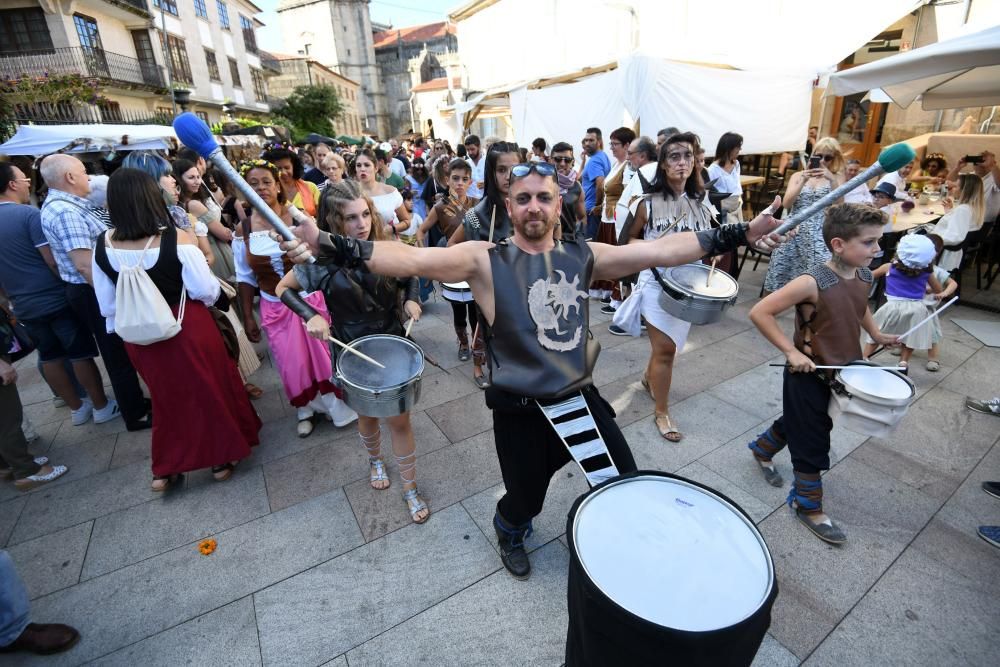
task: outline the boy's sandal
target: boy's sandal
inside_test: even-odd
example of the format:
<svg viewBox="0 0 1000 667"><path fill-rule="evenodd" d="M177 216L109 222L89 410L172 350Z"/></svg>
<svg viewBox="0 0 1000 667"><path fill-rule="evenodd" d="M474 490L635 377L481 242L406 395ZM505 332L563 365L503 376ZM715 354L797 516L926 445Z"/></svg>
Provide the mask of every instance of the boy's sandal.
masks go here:
<svg viewBox="0 0 1000 667"><path fill-rule="evenodd" d="M658 413L654 415L654 422L661 436L665 439L671 442L679 442L683 436L673 421L668 413Z"/></svg>
<svg viewBox="0 0 1000 667"><path fill-rule="evenodd" d="M406 501L411 518L414 523L423 524L428 520L430 515L428 506L418 494L418 490L415 487L403 493L403 499ZM427 513L423 518L418 520L417 515L422 511L427 511Z"/></svg>
<svg viewBox="0 0 1000 667"><path fill-rule="evenodd" d="M236 464L231 462L221 465L212 467L211 469L214 479L220 482L228 480L232 475Z"/></svg>
<svg viewBox="0 0 1000 667"><path fill-rule="evenodd" d="M777 487L781 487L783 484L783 477L772 462L766 462L759 459L755 455L754 459L760 468L764 476L766 482L772 486Z"/></svg>
<svg viewBox="0 0 1000 667"><path fill-rule="evenodd" d="M474 375L473 379L477 387L484 390L490 386L490 382L489 381L484 374L482 375Z"/></svg>
<svg viewBox="0 0 1000 667"><path fill-rule="evenodd" d="M839 545L846 542L847 538L843 531L832 520L828 520L821 523L815 523L809 518L809 514L796 507L795 512L798 519L815 535L820 539L830 544Z"/></svg>
<svg viewBox="0 0 1000 667"><path fill-rule="evenodd" d="M927 371L934 372L938 372L940 369L940 362L936 360L928 360L925 367Z"/></svg>
<svg viewBox="0 0 1000 667"><path fill-rule="evenodd" d="M898 372L904 375L908 375L908 362L900 361L898 364Z"/></svg>
<svg viewBox="0 0 1000 667"><path fill-rule="evenodd" d="M385 490L391 485L390 479L387 474L384 460L380 457L369 457L370 471L370 485L377 490ZM376 483L386 482L384 486L376 486Z"/></svg>

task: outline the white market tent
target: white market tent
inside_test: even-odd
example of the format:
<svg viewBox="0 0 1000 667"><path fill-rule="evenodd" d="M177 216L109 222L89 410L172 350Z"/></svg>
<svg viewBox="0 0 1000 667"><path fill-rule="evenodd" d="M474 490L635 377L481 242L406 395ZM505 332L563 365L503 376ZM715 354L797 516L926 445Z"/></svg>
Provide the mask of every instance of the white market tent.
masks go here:
<svg viewBox="0 0 1000 667"><path fill-rule="evenodd" d="M178 142L172 127L152 125L98 124L75 124L71 125L21 125L13 137L5 143L0 145L0 154L41 156L57 152L82 153L86 152L134 150L161 150L170 148Z"/></svg>
<svg viewBox="0 0 1000 667"><path fill-rule="evenodd" d="M919 48L831 75L826 95L847 95L864 91L880 90L900 107L908 107L920 96L923 110L937 110L966 107L992 106L1000 104L1000 25Z"/></svg>
<svg viewBox="0 0 1000 667"><path fill-rule="evenodd" d="M455 115L459 130L485 110L508 105L515 138L524 145L536 137L577 143L588 126L600 126L604 132L639 121L641 134L651 135L667 125L697 132L710 150L725 131L737 131L744 136L744 153L800 150L808 129L813 80L871 39L874 26L886 26L925 3L921 0L840 0L835 11L819 0L675 0L634 0L628 3L576 0L571 5L563 0L489 0L474 2L449 14L458 25L459 46L470 89L484 91L444 111ZM497 35L518 35L527 23L546 35L526 48L509 49L497 60Z"/></svg>

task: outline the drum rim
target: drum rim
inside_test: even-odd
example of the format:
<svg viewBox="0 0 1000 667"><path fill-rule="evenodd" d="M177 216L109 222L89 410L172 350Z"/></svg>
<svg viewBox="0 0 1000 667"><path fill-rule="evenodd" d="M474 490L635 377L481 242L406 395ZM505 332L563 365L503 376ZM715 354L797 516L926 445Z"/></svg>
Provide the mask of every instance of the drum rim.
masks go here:
<svg viewBox="0 0 1000 667"><path fill-rule="evenodd" d="M452 283L448 283L442 281L441 284L443 288L458 292L471 291L471 287L467 281L463 281ZM465 287L461 287L461 285L465 285Z"/></svg>
<svg viewBox="0 0 1000 667"><path fill-rule="evenodd" d="M371 334L350 341L347 345L352 348L358 343L369 339L380 338L397 339L403 341L419 353L420 365L416 373L406 381L385 387L375 388L354 383L341 372L340 364L344 354L351 353L343 353L337 357L336 374L339 381L351 388L366 392L380 394L407 387L420 380L425 369L425 358L422 348L410 339L392 334Z"/></svg>
<svg viewBox="0 0 1000 667"><path fill-rule="evenodd" d="M570 519L566 537L569 547L571 561L577 562L587 578L587 582L596 589L619 610L646 623L669 630L688 633L713 632L733 627L745 622L761 610L774 595L777 584L773 559L768 546L762 535L750 516L730 499L711 487L677 475L653 470L639 470L614 477L594 487L577 499L570 511ZM624 606L603 588L589 570L580 555L577 543L577 536L581 512L592 499L608 488L639 479L648 479L660 481L674 481L700 492L709 494L737 516L750 530L763 551L767 568L767 584L759 602L750 612L727 626L705 630L689 630L664 625L639 615Z"/></svg>
<svg viewBox="0 0 1000 667"><path fill-rule="evenodd" d="M712 267L699 263L689 263L667 268L663 270L663 281L673 289L686 295L690 298L695 298L726 303L735 301L739 294L739 284L737 280L724 271L717 271L720 278L727 279L732 282L732 286L734 290L732 294L727 296L723 296L707 295L691 291L688 287L679 284L671 278L672 272L676 269L691 267L704 272L710 271Z"/></svg>
<svg viewBox="0 0 1000 667"><path fill-rule="evenodd" d="M884 371L904 381L910 390L910 395L904 399L896 399L872 394L862 389L856 388L843 378L840 370L836 371L836 380L841 383L850 394L864 399L874 403L885 404L889 404L899 406L908 406L914 400L916 393L915 384L910 378L899 371L883 367ZM873 362L862 360L848 362L847 366L868 366L875 367L880 365Z"/></svg>

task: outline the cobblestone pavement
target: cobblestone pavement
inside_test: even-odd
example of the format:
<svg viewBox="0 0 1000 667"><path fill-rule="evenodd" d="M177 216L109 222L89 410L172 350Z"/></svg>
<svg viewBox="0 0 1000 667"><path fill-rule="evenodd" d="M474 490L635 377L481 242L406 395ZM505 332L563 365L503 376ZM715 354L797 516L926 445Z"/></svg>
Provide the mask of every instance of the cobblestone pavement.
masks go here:
<svg viewBox="0 0 1000 667"><path fill-rule="evenodd" d="M72 427L67 408L56 409L30 358L19 363L21 397L41 436L32 449L70 467L63 480L25 494L0 483L0 543L12 554L31 594L34 620L67 622L81 629L83 639L71 652L44 659L44 665L165 665L192 664L257 665L561 665L564 648L568 554L563 535L567 510L586 485L572 465L557 473L530 543L534 572L527 583L511 579L501 565L489 521L503 488L492 440L492 421L467 363L458 362L447 303L430 303L413 336L448 370L428 367L414 421L419 456L419 484L434 513L426 526L411 525L390 463L393 487L380 493L368 487L365 455L353 426L339 429L322 422L308 439L297 438L294 413L285 403L277 375L267 362L253 379L267 391L255 404L264 421L261 445L227 483L215 483L207 470L188 474L184 486L161 496L149 491L149 433L125 433L123 422ZM660 439L651 420L652 404L638 382L648 354L648 340L609 336L606 317L591 303L592 329L604 347L594 381L613 406L640 467L669 471L708 484L741 504L757 522L772 551L780 586L772 626L754 665L993 665L1000 612L1000 552L975 536L980 523L1000 524L1000 502L979 491L981 481L1000 478L1000 420L965 409L965 396L989 397L1000 393L1000 350L990 349L946 319L941 372L928 373L918 352L911 371L920 396L899 428L887 439L868 438L838 426L833 433L833 466L826 478L827 507L850 537L843 548L829 547L807 532L783 504L787 490L766 485L745 446L780 410L780 372L768 366L777 355L746 318L764 275L747 266L740 302L716 325L695 328L675 370L671 411L686 436L678 445ZM954 307L950 316L997 321L996 315ZM219 549L209 557L198 555L198 540L216 538ZM34 658L4 656L3 664L35 664ZM791 468L785 452L776 460L788 478Z"/></svg>

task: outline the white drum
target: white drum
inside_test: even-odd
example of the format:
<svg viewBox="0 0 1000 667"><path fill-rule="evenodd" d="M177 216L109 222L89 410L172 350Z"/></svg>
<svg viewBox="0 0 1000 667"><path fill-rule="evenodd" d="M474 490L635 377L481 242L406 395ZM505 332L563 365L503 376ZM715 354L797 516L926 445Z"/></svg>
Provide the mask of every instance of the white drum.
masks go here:
<svg viewBox="0 0 1000 667"><path fill-rule="evenodd" d="M707 487L667 473L640 471L613 478L578 499L568 515L567 538L571 558L568 591L567 666L621 664L673 664L689 666L745 666L751 664L770 623L770 612L777 594L774 566L765 541L750 518L734 503Z"/></svg>
<svg viewBox="0 0 1000 667"><path fill-rule="evenodd" d="M442 295L444 299L452 302L463 303L470 302L474 300L471 289L468 283L463 281L456 283L441 283L442 287Z"/></svg>
<svg viewBox="0 0 1000 667"><path fill-rule="evenodd" d="M835 378L844 389L835 388L831 393L829 413L832 418L851 430L874 437L886 437L898 424L906 413L915 396L915 387L909 378L898 371L887 369L880 371L848 369L839 370ZM877 366L871 363L858 361L849 365Z"/></svg>
<svg viewBox="0 0 1000 667"><path fill-rule="evenodd" d="M721 270L712 271L710 266L698 263L666 268L662 273L654 269L658 281L663 291L660 295L659 302L662 309L680 319L695 325L710 324L720 320L725 309L735 304L738 296L739 288L738 283L730 276Z"/></svg>
<svg viewBox="0 0 1000 667"><path fill-rule="evenodd" d="M773 565L762 536L740 511L719 497L682 479L648 476L610 485L586 499L579 509L573 528L576 548L585 572L609 598L635 615L665 627L696 632L715 630L736 624L759 610L769 595L774 579Z"/></svg>

